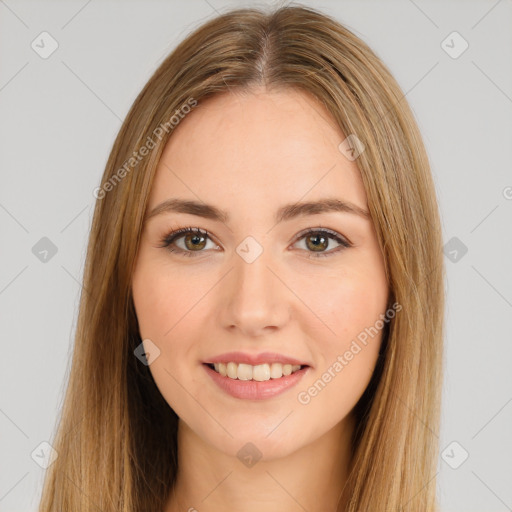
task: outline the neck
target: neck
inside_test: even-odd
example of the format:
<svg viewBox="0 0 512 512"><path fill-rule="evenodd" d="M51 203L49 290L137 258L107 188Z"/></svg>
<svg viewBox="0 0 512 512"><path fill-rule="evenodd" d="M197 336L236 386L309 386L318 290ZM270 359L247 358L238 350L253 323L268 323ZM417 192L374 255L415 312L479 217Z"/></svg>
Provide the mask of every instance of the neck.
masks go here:
<svg viewBox="0 0 512 512"><path fill-rule="evenodd" d="M249 468L237 458L228 455L207 444L180 420L178 431L178 459L179 469L175 484L169 495L165 512L226 512L239 509L245 512L295 512L300 509L307 510L320 510L328 512L343 512L347 500L346 496L341 497L348 475L350 463L350 442L354 427L353 416L349 416L312 443L301 447L284 457L277 459L262 458Z"/></svg>

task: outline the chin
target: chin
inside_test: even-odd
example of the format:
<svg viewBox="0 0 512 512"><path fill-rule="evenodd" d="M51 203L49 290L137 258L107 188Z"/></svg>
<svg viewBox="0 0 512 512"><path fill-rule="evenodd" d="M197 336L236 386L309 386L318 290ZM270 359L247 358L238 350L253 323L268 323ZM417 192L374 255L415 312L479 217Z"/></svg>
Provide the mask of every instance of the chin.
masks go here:
<svg viewBox="0 0 512 512"><path fill-rule="evenodd" d="M268 436L268 431L256 428L252 429L246 429L236 432L233 428L229 429L234 438L225 435L222 440L216 439L209 439L207 442L212 445L218 450L229 456L238 458L242 463L248 467L252 467L257 462L263 462L283 458L298 450L302 445L298 432L278 432L280 426Z"/></svg>

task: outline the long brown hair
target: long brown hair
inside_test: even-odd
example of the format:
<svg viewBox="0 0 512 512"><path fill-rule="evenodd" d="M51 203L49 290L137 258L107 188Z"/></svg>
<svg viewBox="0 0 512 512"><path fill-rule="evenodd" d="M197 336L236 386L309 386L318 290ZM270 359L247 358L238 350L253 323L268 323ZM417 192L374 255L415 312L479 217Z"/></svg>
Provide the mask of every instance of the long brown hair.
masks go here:
<svg viewBox="0 0 512 512"><path fill-rule="evenodd" d="M349 512L373 510L380 512L406 510L429 512L437 510L436 487L444 321L444 266L439 213L433 181L421 136L404 94L384 64L363 41L337 21L307 6L287 5L268 11L248 8L229 11L202 24L165 59L137 97L116 138L99 187L87 252L73 357L64 402L52 445L59 455L46 472L40 512L95 510L125 512L162 510L177 473L177 417L155 385L149 370L133 353L141 341L131 293L131 280L148 199L159 157L177 122L189 111L201 107L201 100L237 88L241 90L260 84L269 90L289 87L308 92L324 104L346 136L354 133L366 148L356 160L367 194L368 204L383 255L393 304L397 301L403 308L387 325L379 359L370 384L356 406L358 424L353 436L351 473L345 489Z"/></svg>

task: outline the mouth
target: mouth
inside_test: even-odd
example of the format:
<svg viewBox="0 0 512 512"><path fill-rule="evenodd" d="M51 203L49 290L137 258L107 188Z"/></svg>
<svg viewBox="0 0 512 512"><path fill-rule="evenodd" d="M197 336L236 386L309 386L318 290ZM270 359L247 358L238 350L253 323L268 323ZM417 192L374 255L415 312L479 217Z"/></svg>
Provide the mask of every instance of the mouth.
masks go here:
<svg viewBox="0 0 512 512"><path fill-rule="evenodd" d="M290 390L300 382L312 368L308 365L296 365L277 363L264 363L253 366L245 363L236 363L231 361L227 363L218 362L212 363L202 363L203 368L220 390L237 399L251 400L258 401L273 398Z"/></svg>
<svg viewBox="0 0 512 512"><path fill-rule="evenodd" d="M253 365L228 361L230 362L202 363L221 376L234 380L262 382L272 380L278 380L293 374L309 367L308 365L301 365L283 364L275 362Z"/></svg>

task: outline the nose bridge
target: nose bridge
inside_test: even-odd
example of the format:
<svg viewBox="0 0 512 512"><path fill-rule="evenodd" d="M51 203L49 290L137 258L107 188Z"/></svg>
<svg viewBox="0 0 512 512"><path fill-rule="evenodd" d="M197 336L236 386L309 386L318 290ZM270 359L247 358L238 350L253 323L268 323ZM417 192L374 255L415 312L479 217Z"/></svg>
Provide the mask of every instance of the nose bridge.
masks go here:
<svg viewBox="0 0 512 512"><path fill-rule="evenodd" d="M275 274L277 265L273 261L271 251L265 250L260 246L259 251L253 240L246 240L240 244L234 257L234 267L229 277L229 284L227 288L229 296L228 305L228 324L237 326L243 330L255 332L269 326L277 326L285 322L285 314L288 308L286 292L285 287Z"/></svg>

